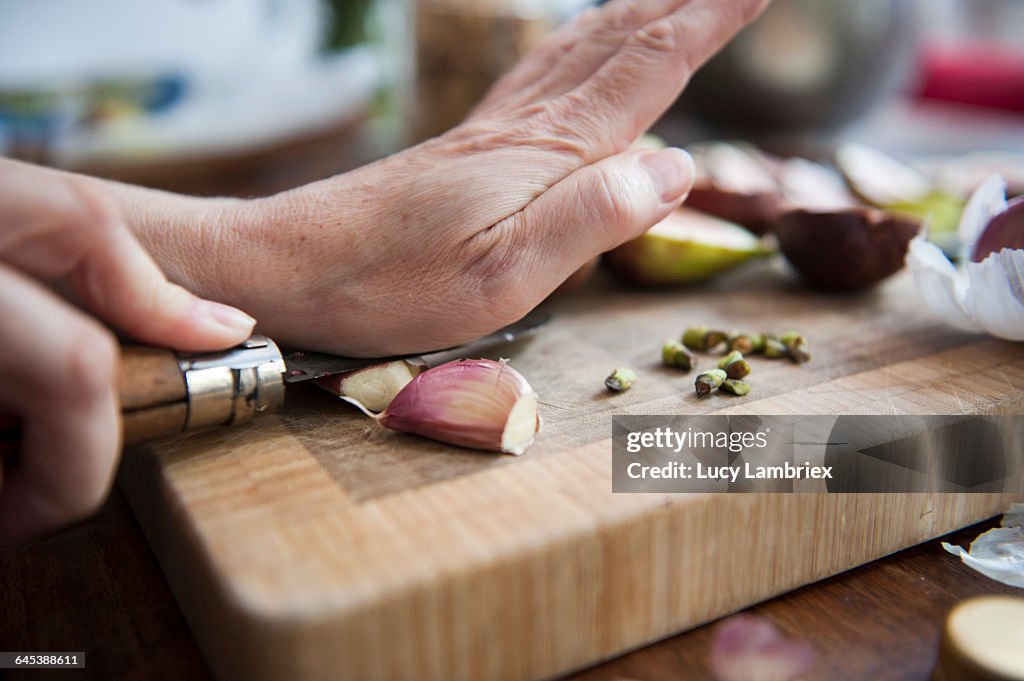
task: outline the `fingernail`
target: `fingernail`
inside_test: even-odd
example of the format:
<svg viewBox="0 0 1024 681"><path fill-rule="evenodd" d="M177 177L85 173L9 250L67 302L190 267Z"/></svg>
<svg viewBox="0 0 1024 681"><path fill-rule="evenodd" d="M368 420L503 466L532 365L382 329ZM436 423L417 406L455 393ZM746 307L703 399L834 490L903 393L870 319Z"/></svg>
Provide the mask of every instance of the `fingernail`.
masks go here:
<svg viewBox="0 0 1024 681"><path fill-rule="evenodd" d="M674 148L668 148L645 155L641 159L661 196L662 201L666 203L675 202L688 193L692 186L696 173L695 163L691 155L682 149Z"/></svg>
<svg viewBox="0 0 1024 681"><path fill-rule="evenodd" d="M236 332L245 333L251 332L256 322L254 318L236 308L212 301L200 300L198 307L199 313L221 326Z"/></svg>

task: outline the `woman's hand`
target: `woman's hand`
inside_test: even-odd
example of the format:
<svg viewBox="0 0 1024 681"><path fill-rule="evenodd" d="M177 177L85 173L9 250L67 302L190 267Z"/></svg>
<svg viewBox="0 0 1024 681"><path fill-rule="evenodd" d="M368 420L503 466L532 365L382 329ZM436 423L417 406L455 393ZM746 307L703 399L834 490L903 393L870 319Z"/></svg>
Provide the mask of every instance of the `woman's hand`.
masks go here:
<svg viewBox="0 0 1024 681"><path fill-rule="evenodd" d="M109 487L120 446L120 432L117 381L118 346L111 331L52 292L52 284L63 287L106 322L138 340L181 349L216 349L235 345L250 334L254 320L235 309L196 297L169 282L120 220L109 198L90 180L0 159L0 320L0 424L21 423L21 441L0 468L0 548L86 515L103 500Z"/></svg>
<svg viewBox="0 0 1024 681"><path fill-rule="evenodd" d="M290 345L351 355L381 355L437 349L473 339L522 317L587 260L644 232L678 205L693 183L693 163L682 150L628 151L631 145L673 102L694 70L767 5L765 0L616 0L562 28L499 83L466 122L444 135L367 167L267 199L244 204L221 204L212 227L199 221L184 225L185 232L145 224L138 234L173 278L194 291L235 304L258 318L260 331Z"/></svg>

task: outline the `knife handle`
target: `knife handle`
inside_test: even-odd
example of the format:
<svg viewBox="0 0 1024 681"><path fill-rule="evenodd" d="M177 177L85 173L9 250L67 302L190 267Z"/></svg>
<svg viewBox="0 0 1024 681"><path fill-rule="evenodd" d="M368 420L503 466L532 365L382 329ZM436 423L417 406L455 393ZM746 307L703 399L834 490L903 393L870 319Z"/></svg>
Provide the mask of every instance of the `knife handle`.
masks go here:
<svg viewBox="0 0 1024 681"><path fill-rule="evenodd" d="M182 432L219 425L236 425L248 422L255 414L276 412L283 405L285 364L280 350L270 338L254 335L237 347L225 351L210 353L175 353L168 350L143 346L123 346L119 382L122 411L124 444L132 444Z"/></svg>
<svg viewBox="0 0 1024 681"><path fill-rule="evenodd" d="M132 444L185 431L188 418L188 391L184 375L180 368L177 355L170 350L143 346L122 346L118 385L122 411L123 440L125 444Z"/></svg>
<svg viewBox="0 0 1024 681"><path fill-rule="evenodd" d="M247 422L256 414L276 412L283 405L285 365L280 351L274 341L262 336L253 336L237 347L224 351L209 353L176 353L170 350L146 346L122 346L118 384L122 413L123 443L133 444L196 429L219 425L235 425ZM14 420L0 415L0 459L20 440L20 429Z"/></svg>

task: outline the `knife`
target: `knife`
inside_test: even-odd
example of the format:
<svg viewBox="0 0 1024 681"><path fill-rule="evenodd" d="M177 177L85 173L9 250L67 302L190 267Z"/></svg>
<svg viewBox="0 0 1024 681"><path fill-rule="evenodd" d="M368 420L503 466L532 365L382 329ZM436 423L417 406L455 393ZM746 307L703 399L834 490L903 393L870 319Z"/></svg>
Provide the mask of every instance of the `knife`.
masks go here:
<svg viewBox="0 0 1024 681"><path fill-rule="evenodd" d="M550 319L547 313L534 311L519 321L471 343L430 353L379 358L352 358L307 351L282 351L273 340L264 336L254 335L235 348L211 353L176 353L170 350L146 346L122 346L119 390L121 399L124 444L133 444L186 431L220 425L236 425L249 422L256 414L277 412L284 403L286 385L351 371L389 361L406 360L428 368L490 349L529 336Z"/></svg>

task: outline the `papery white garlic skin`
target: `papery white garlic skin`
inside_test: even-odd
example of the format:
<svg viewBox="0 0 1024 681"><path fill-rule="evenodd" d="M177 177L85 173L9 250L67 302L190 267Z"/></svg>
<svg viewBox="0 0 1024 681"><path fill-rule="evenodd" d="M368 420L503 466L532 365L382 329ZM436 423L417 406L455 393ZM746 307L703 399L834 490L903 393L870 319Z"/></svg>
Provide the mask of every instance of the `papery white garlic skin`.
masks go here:
<svg viewBox="0 0 1024 681"><path fill-rule="evenodd" d="M963 301L967 284L967 277L955 268L939 247L929 241L924 234L920 234L911 241L906 262L914 277L918 291L928 307L937 315L956 328L969 331L979 331L979 326L966 309Z"/></svg>
<svg viewBox="0 0 1024 681"><path fill-rule="evenodd" d="M943 542L942 546L948 552L961 558L968 566L993 579L1009 585L1024 588L1024 504L1012 504L1002 520L1001 527L990 530L980 535L971 543L969 552L958 546Z"/></svg>
<svg viewBox="0 0 1024 681"><path fill-rule="evenodd" d="M958 229L959 238L963 247L963 256L965 260L969 260L975 243L984 231L993 217L1005 211L1007 207L1006 195L1007 185L1000 175L993 175L983 182L971 196L965 206Z"/></svg>
<svg viewBox="0 0 1024 681"><path fill-rule="evenodd" d="M914 276L919 293L932 311L954 327L970 331L984 331L1000 338L1016 341L1024 341L1024 250L1003 250L990 256L980 263L968 263L965 269L958 270L948 261L937 246L918 236L911 243L907 262Z"/></svg>
<svg viewBox="0 0 1024 681"><path fill-rule="evenodd" d="M921 234L911 241L907 261L920 294L929 308L951 325L967 331L983 331L1007 340L1024 341L1024 250L1005 248L989 255L980 262L969 262L957 269L938 248ZM964 261L969 261L976 242L994 217L1006 210L1005 183L997 175L985 182L970 199L964 212L959 231L963 244Z"/></svg>
<svg viewBox="0 0 1024 681"><path fill-rule="evenodd" d="M415 378L393 399L388 407L377 419L380 424L390 429L412 433L451 444L477 449L521 455L532 443L539 426L536 394L525 378L505 362L481 359L455 361L427 370Z"/></svg>

